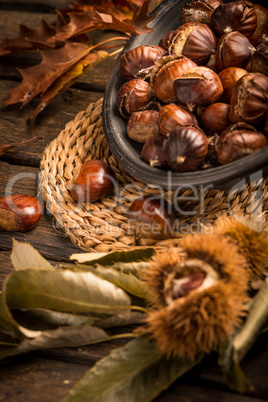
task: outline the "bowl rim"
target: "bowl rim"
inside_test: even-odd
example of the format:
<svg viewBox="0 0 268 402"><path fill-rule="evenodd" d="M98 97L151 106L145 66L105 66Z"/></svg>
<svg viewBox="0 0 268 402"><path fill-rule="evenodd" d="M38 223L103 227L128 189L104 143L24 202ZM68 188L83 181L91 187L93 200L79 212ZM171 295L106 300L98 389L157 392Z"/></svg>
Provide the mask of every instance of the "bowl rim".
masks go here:
<svg viewBox="0 0 268 402"><path fill-rule="evenodd" d="M147 42L150 43L150 38L154 33L140 35L132 35L120 54L114 66L104 93L103 108L103 126L106 139L112 153L116 159L129 174L146 183L166 187L175 187L188 185L199 186L212 186L219 187L223 184L237 182L254 173L263 169L267 165L268 157L268 146L238 160L224 165L197 171L180 173L169 170L168 171L153 167L142 160L140 155L135 148L135 142L129 139L125 133L120 133L125 125L126 127L126 121L119 113L116 106L116 97L118 89L125 81L120 73L120 56L129 50ZM190 2L187 0L165 0L153 11L157 13L155 18L149 25L156 33L156 28L165 23L168 15L173 13L173 10L181 9L183 5ZM180 20L177 25L181 24ZM158 36L161 38L162 34Z"/></svg>

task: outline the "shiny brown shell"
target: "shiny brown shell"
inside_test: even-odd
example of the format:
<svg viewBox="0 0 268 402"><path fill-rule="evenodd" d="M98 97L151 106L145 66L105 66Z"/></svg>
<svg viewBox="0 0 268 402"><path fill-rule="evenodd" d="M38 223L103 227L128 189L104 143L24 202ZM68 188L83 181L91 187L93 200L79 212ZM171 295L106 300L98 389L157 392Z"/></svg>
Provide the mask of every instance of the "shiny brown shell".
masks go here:
<svg viewBox="0 0 268 402"><path fill-rule="evenodd" d="M174 81L174 91L175 97L178 103L182 105L187 107L189 111L193 111L196 106L201 106L210 104L215 102L221 95L223 91L222 84L218 76L215 72L210 69L206 67L199 66L191 69Z"/></svg>
<svg viewBox="0 0 268 402"><path fill-rule="evenodd" d="M241 129L241 130L228 131L227 130L221 134L216 143L215 148L217 155L218 161L222 164L226 164L236 160L240 159L257 151L267 146L267 139L261 132L251 131Z"/></svg>
<svg viewBox="0 0 268 402"><path fill-rule="evenodd" d="M220 37L225 34L234 31L238 31L247 37L249 37L255 32L257 25L257 17L253 7L253 4L247 1L235 1L228 3L219 5L214 11L211 16L211 26L218 35Z"/></svg>
<svg viewBox="0 0 268 402"><path fill-rule="evenodd" d="M179 125L181 126L190 125L194 125L198 126L198 121L195 115L178 105L174 104L169 104L162 107L159 112L159 120L160 130L161 134L167 137L172 130Z"/></svg>
<svg viewBox="0 0 268 402"><path fill-rule="evenodd" d="M167 161L170 167L173 171L180 172L194 171L200 166L204 159L207 153L208 149L208 145L207 138L203 131L199 128L194 126L178 126L173 130L171 131L168 137L164 142L164 151L166 155Z"/></svg>
<svg viewBox="0 0 268 402"><path fill-rule="evenodd" d="M268 110L268 78L266 75L259 73L248 73L239 79L236 83L234 87L230 103L230 119L233 123L241 121L244 121L248 123L253 124L260 122L265 119L266 114Z"/></svg>
<svg viewBox="0 0 268 402"><path fill-rule="evenodd" d="M120 59L120 72L125 80L130 80L136 78L146 79L150 74L151 71L157 60L168 52L160 46L148 45L139 46L124 53Z"/></svg>

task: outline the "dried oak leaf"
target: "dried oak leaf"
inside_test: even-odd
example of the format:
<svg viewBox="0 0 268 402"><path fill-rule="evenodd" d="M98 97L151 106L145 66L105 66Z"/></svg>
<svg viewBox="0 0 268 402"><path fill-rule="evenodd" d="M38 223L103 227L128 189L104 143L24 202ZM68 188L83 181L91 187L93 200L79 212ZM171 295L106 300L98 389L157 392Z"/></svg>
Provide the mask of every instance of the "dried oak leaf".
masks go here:
<svg viewBox="0 0 268 402"><path fill-rule="evenodd" d="M59 49L43 51L40 52L43 59L40 64L22 70L18 70L21 74L23 79L21 83L10 90L10 98L5 101L6 106L7 105L13 104L21 102L23 107L26 104L37 95L46 91L54 81L62 75L67 70L90 52L91 48L83 44L77 43L66 43L65 46Z"/></svg>
<svg viewBox="0 0 268 402"><path fill-rule="evenodd" d="M140 4L142 0L135 0L131 1L125 0L99 0L101 1L95 0L85 2L81 3L79 1L74 4L73 3L69 9L60 9L61 12L65 13L69 13L70 11L79 12L89 11L93 12L96 6L97 6L105 10L110 9L115 9L120 12L127 17L131 18L136 7Z"/></svg>
<svg viewBox="0 0 268 402"><path fill-rule="evenodd" d="M48 24L45 20L41 18L39 25L36 29L29 28L24 25L20 25L20 30L18 36L14 38L4 38L0 46L0 57L7 54L31 51L38 49L45 49L50 48L55 46L55 43L49 43L48 39L56 35L56 29L52 26Z"/></svg>
<svg viewBox="0 0 268 402"><path fill-rule="evenodd" d="M43 93L40 104L37 107L31 114L29 118L31 131L33 131L36 118L39 113L54 99L68 88L79 78L80 78L90 70L100 63L109 56L109 53L105 51L100 51L91 53L82 58L71 67L50 86L47 91Z"/></svg>
<svg viewBox="0 0 268 402"><path fill-rule="evenodd" d="M133 34L142 34L150 32L154 30L153 28L149 28L147 25L154 19L156 15L148 15L148 11L150 0L145 0L136 10L130 23L122 20L114 10L106 10L102 12L97 11L93 12L94 18L97 22L100 22L103 28L119 31L126 33Z"/></svg>
<svg viewBox="0 0 268 402"><path fill-rule="evenodd" d="M99 28L100 24L95 21L92 16L90 12L86 12L81 14L77 13L70 13L70 20L67 24L63 25L57 29L57 33L55 35L53 39L56 41L65 41L75 36L83 34Z"/></svg>

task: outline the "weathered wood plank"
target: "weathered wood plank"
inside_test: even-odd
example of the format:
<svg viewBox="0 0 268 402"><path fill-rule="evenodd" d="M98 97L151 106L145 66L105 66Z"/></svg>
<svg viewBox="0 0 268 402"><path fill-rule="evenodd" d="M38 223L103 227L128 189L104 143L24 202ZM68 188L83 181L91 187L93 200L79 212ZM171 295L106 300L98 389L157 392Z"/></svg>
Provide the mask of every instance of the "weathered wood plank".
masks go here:
<svg viewBox="0 0 268 402"><path fill-rule="evenodd" d="M59 402L68 390L82 377L89 367L86 365L67 363L38 357L29 354L24 356L0 362L1 401L24 402L27 400L33 402L45 402L49 401L54 402Z"/></svg>
<svg viewBox="0 0 268 402"><path fill-rule="evenodd" d="M72 1L66 0L31 0L26 2L25 0L1 0L0 7L0 9L5 10L24 10L30 12L47 12L52 11L56 9L63 8L67 8L71 2Z"/></svg>
<svg viewBox="0 0 268 402"><path fill-rule="evenodd" d="M41 159L41 156L45 148L52 140L58 136L60 132L70 120L73 120L77 113L84 110L88 107L89 103L93 103L100 99L103 95L102 93L90 92L72 89L69 89L48 106L38 117L36 122L34 135L41 135L44 139L37 140L14 149L1 157L1 159L12 163L34 166L38 167ZM21 110L18 105L4 106L0 107L0 143L13 143L25 140L32 137L26 120L37 104L37 100L33 100L30 105L27 105ZM12 88L14 82L2 81L0 83L0 105L6 97L7 91Z"/></svg>

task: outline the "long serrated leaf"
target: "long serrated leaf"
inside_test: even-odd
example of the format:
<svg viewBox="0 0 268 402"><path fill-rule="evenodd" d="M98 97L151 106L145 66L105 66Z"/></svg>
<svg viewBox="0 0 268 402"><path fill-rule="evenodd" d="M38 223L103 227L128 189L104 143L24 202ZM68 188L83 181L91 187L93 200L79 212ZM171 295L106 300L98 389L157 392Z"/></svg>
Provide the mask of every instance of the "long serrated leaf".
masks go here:
<svg viewBox="0 0 268 402"><path fill-rule="evenodd" d="M126 262L124 263L132 262L143 261L151 258L156 252L154 248L147 248L145 249L139 249L127 251L123 251L121 252L117 251L106 253L88 253L74 254L70 256L70 259L76 261L81 264L92 265L98 264L104 266L108 266L118 262Z"/></svg>
<svg viewBox="0 0 268 402"><path fill-rule="evenodd" d="M7 277L4 283L3 287L3 291L0 295L0 333L8 334L16 339L21 339L25 337L34 337L39 336L40 332L41 331L33 331L30 329L24 327L14 320L14 319L7 305L6 301L5 282L7 281L8 277Z"/></svg>
<svg viewBox="0 0 268 402"><path fill-rule="evenodd" d="M63 399L62 402L80 402L84 401L97 402L143 402L150 401L167 388L179 377L199 363L200 359L189 362L184 362L174 359L167 360L159 351L153 343L143 338L130 341L126 346L113 350L110 355L102 359L91 369L86 374Z"/></svg>
<svg viewBox="0 0 268 402"><path fill-rule="evenodd" d="M87 324L90 325L94 324L99 319L86 316L87 315L74 314L43 309L36 308L32 310L27 309L19 310L13 310L13 317L23 326L29 328L33 330L45 330L54 329L60 326L74 326Z"/></svg>
<svg viewBox="0 0 268 402"><path fill-rule="evenodd" d="M14 268L18 271L21 270L33 269L40 270L38 269L45 270L56 270L46 259L42 257L40 253L29 244L20 242L13 239L13 243L12 252L10 257Z"/></svg>
<svg viewBox="0 0 268 402"><path fill-rule="evenodd" d="M74 347L91 344L109 339L109 335L103 330L89 325L81 325L79 326L61 327L55 330L43 331L40 336L33 339L25 339L14 349L10 350L9 356L29 352L35 350L42 350L50 348L69 347Z"/></svg>
<svg viewBox="0 0 268 402"><path fill-rule="evenodd" d="M222 368L223 374L229 386L233 389L240 393L253 392L255 391L254 387L246 377L241 368L240 363L258 337L265 329L268 319L268 278L264 283L262 287L253 300L251 304L250 310L246 320L241 330L220 349L219 364Z"/></svg>
<svg viewBox="0 0 268 402"><path fill-rule="evenodd" d="M245 323L240 331L233 340L234 356L235 361L240 362L249 350L256 340L265 326L268 322L268 277L257 294L254 298L250 308L250 310Z"/></svg>
<svg viewBox="0 0 268 402"><path fill-rule="evenodd" d="M95 274L101 278L107 280L112 283L123 289L129 293L141 298L146 298L147 294L144 289L140 280L136 276L131 273L125 273L120 270L117 263L113 267L104 267L100 265L94 266L94 267L86 265L78 265L74 268L87 272L91 272ZM132 265L131 263L126 265ZM114 269L117 267L119 269Z"/></svg>
<svg viewBox="0 0 268 402"><path fill-rule="evenodd" d="M77 272L66 270L47 271L25 270L23 271L14 272L8 276L3 286L3 293L5 290L7 304L10 309L25 309L42 308L65 312L78 313L88 313L92 312L102 314L113 314L130 307L130 298L123 290L91 273Z"/></svg>
<svg viewBox="0 0 268 402"><path fill-rule="evenodd" d="M1 332L12 335L13 336L18 336L18 338L21 334L19 329L11 314L6 305L3 294L1 292L0 297L0 332Z"/></svg>

